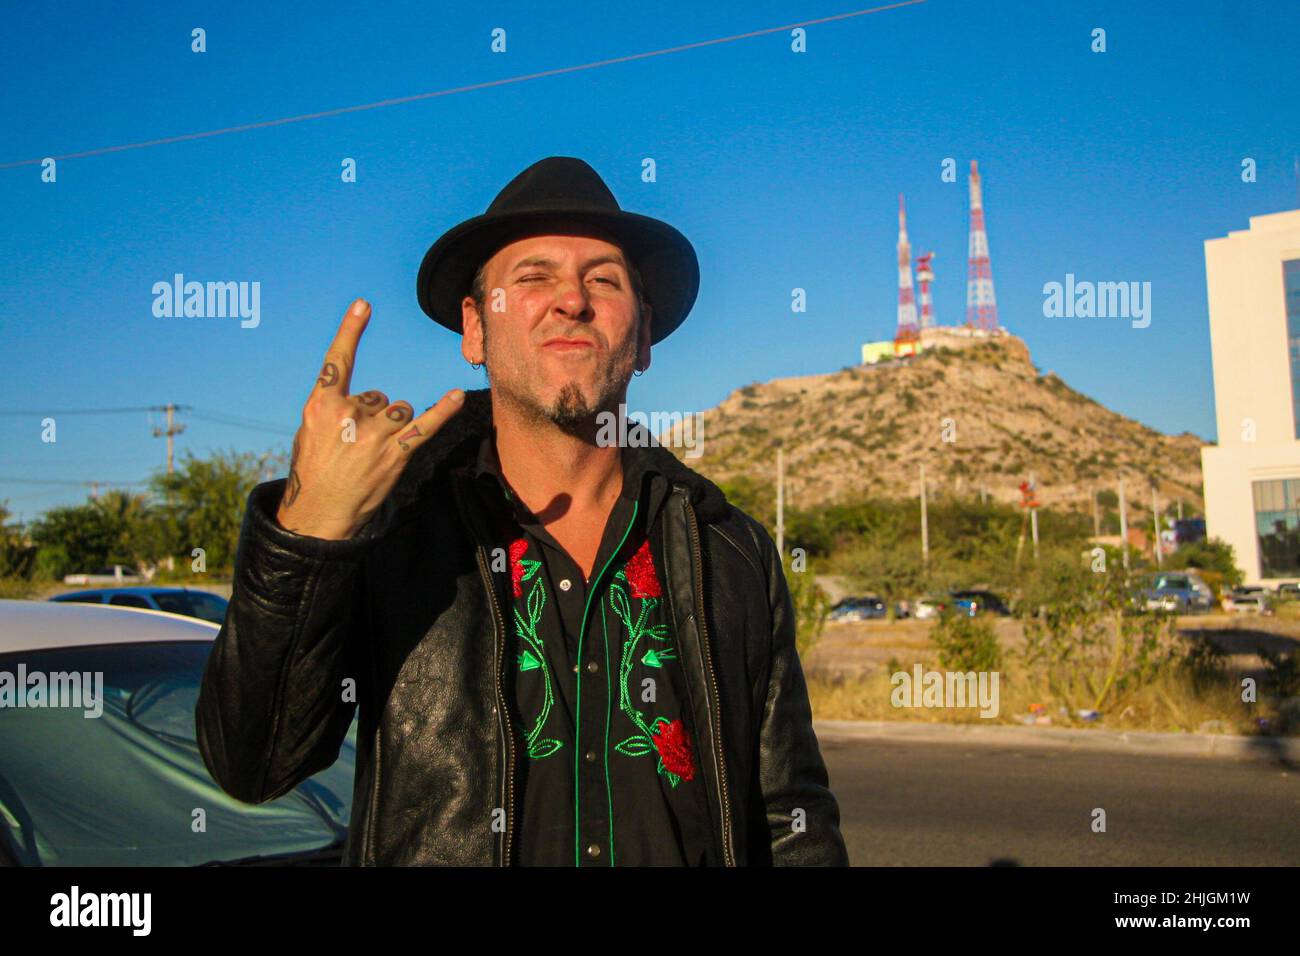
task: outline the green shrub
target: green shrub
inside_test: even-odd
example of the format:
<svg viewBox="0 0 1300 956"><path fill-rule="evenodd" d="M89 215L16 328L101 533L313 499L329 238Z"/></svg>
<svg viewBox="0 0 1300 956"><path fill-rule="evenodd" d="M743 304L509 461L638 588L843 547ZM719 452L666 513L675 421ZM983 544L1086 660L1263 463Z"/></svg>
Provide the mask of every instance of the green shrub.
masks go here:
<svg viewBox="0 0 1300 956"><path fill-rule="evenodd" d="M1268 680L1275 692L1281 697L1292 697L1300 695L1300 655L1293 653L1271 651L1262 647L1257 650L1259 655L1264 662Z"/></svg>
<svg viewBox="0 0 1300 956"><path fill-rule="evenodd" d="M931 638L937 647L940 665L944 670L965 672L969 671L984 672L997 671L1001 665L1001 651L993 624L987 617L971 617L963 613L945 610L931 631Z"/></svg>
<svg viewBox="0 0 1300 956"><path fill-rule="evenodd" d="M829 596L816 584L812 571L806 568L802 571L792 571L787 565L785 574L796 616L796 646L800 657L807 656L820 638L830 606Z"/></svg>

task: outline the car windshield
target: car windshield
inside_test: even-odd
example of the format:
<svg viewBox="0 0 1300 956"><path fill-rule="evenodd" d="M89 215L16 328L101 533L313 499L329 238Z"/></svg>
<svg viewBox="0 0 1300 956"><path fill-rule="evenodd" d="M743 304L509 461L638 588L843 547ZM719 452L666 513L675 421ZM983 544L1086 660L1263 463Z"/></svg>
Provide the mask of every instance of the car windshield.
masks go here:
<svg viewBox="0 0 1300 956"><path fill-rule="evenodd" d="M210 642L195 641L69 648L0 656L0 672L9 675L11 696L19 674L25 674L25 706L0 706L0 853L24 865L186 865L305 853L337 843L347 832L355 759L355 720L335 764L279 799L260 805L244 804L225 794L210 777L197 746L193 715ZM61 694L36 693L37 685L64 690Z"/></svg>
<svg viewBox="0 0 1300 956"><path fill-rule="evenodd" d="M1189 578L1181 575L1161 575L1156 578L1155 587L1158 589L1188 589L1191 587Z"/></svg>
<svg viewBox="0 0 1300 956"><path fill-rule="evenodd" d="M200 591L157 591L152 593L152 597L161 610L198 618L220 624L224 622L228 602L221 597Z"/></svg>

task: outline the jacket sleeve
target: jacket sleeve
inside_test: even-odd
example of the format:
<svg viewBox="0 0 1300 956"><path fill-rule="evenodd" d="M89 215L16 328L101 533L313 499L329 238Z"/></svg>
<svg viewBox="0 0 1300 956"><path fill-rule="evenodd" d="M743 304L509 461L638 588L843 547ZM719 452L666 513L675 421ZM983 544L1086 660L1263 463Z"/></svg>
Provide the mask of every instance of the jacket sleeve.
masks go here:
<svg viewBox="0 0 1300 956"><path fill-rule="evenodd" d="M783 567L769 532L756 522L752 523L766 569L772 633L770 664L766 697L761 716L757 756L757 774L770 840L771 864L779 866L849 866L848 854L840 829L840 815L812 724L812 715L805 680L796 647L796 616Z"/></svg>
<svg viewBox="0 0 1300 956"><path fill-rule="evenodd" d="M198 747L210 772L223 791L244 802L261 803L277 798L335 761L356 709L357 693L345 695L344 679L353 678L352 690L359 691L359 622L362 561L373 542L368 535L338 542L298 535L280 526L274 517L285 486L282 479L258 485L249 496L236 553L232 599L206 665L195 712Z"/></svg>

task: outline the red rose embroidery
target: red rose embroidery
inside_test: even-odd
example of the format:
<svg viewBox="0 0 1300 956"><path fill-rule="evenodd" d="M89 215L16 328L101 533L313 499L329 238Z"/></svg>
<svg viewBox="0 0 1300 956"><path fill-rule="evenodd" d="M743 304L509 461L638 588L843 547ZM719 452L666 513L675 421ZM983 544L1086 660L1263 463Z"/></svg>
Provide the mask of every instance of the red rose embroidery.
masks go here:
<svg viewBox="0 0 1300 956"><path fill-rule="evenodd" d="M526 553L528 545L527 539L522 537L510 543L509 552L514 597L522 597L522 588L521 584L524 573L524 569L521 562L522 557Z"/></svg>
<svg viewBox="0 0 1300 956"><path fill-rule="evenodd" d="M633 596L639 598L659 597L662 593L647 540L642 543L640 547L625 564L624 572L632 588Z"/></svg>
<svg viewBox="0 0 1300 956"><path fill-rule="evenodd" d="M654 743L666 770L688 781L693 780L694 772L690 741L682 721L678 719L669 723L659 723L655 729Z"/></svg>

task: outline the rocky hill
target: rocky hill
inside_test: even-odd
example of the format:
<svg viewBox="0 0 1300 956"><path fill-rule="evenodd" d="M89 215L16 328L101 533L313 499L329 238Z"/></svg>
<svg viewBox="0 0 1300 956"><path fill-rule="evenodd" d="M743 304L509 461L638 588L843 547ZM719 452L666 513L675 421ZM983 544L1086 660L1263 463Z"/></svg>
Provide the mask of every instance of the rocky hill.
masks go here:
<svg viewBox="0 0 1300 956"><path fill-rule="evenodd" d="M743 477L774 484L776 447L783 446L788 500L793 506L809 506L869 495L892 497L915 496L919 490L918 466L924 464L931 495L985 494L999 501L1019 502L1018 484L1033 472L1041 505L1090 511L1093 490L1114 489L1122 475L1133 516L1149 510L1152 480L1163 504L1181 499L1189 516L1203 509L1200 464L1201 439L1188 433L1170 437L1121 415L1075 391L1053 373L1038 373L1022 340L1008 334L957 349L939 347L907 359L848 368L835 373L780 379L739 389L718 406L703 413L703 455L688 459L666 432L662 439L691 467L715 481L730 481Z"/></svg>

